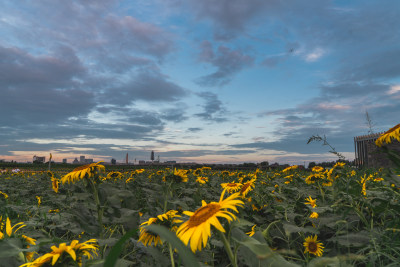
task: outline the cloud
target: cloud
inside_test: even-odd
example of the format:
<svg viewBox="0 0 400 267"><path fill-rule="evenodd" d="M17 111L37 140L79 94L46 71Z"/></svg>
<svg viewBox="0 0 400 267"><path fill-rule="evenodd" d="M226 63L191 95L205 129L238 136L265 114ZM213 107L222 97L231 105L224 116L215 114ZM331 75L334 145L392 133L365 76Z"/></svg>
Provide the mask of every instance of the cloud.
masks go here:
<svg viewBox="0 0 400 267"><path fill-rule="evenodd" d="M383 51L378 51L371 55L365 56L359 60L357 56L352 56L356 61L352 61L356 63L351 64L347 63L343 64L342 70L341 68L336 75L337 78L342 80L358 82L367 80L372 81L378 81L384 79L396 78L400 76L400 49L395 48Z"/></svg>
<svg viewBox="0 0 400 267"><path fill-rule="evenodd" d="M186 129L190 132L198 132L202 130L202 128L194 127Z"/></svg>
<svg viewBox="0 0 400 267"><path fill-rule="evenodd" d="M164 109L161 111L161 115L160 117L165 120L168 121L176 122L177 123L182 122L189 119L189 117L185 115L187 107L186 104L182 103L180 103L176 105L181 107Z"/></svg>
<svg viewBox="0 0 400 267"><path fill-rule="evenodd" d="M214 37L216 40L227 41L234 38L251 26L252 21L254 23L256 18L261 16L261 14L270 14L276 11L276 7L280 6L280 1L272 0L265 1L261 0L250 0L246 1L240 0L226 0L214 1L210 0L200 1L193 0L187 1L181 1L171 1L174 9L178 7L186 12L194 13L194 18L198 21L209 21L212 23L212 27L214 31Z"/></svg>
<svg viewBox="0 0 400 267"><path fill-rule="evenodd" d="M305 55L305 60L308 62L314 62L321 58L327 52L321 48L317 48L312 51L312 52Z"/></svg>
<svg viewBox="0 0 400 267"><path fill-rule="evenodd" d="M0 112L9 116L1 116L0 122L4 125L19 125L17 124L52 122L87 113L95 105L92 92L82 89L80 84L76 79L83 79L86 75L86 70L72 49L62 46L57 48L54 53L40 56L35 56L15 47L0 47L0 57L2 60L0 63L0 83L2 95L0 99Z"/></svg>
<svg viewBox="0 0 400 267"><path fill-rule="evenodd" d="M206 102L204 106L203 104L203 111L204 112L195 114L195 116L202 118L204 120L218 122L223 122L227 121L227 120L226 116L225 118L226 110L223 106L222 102L218 99L218 97L215 93L209 92L202 92L197 94L200 98L203 98Z"/></svg>
<svg viewBox="0 0 400 267"><path fill-rule="evenodd" d="M114 15L111 15L105 18L103 34L107 37L103 39L108 40L108 41L105 45L109 43L115 46L116 44L114 40L119 40L118 48L126 52L130 50L141 53L154 56L160 59L173 50L172 36L157 26L149 23L142 22L135 18L130 16L118 17Z"/></svg>
<svg viewBox="0 0 400 267"><path fill-rule="evenodd" d="M78 57L89 68L91 73L100 72L103 76L113 72L118 75L129 72L133 69L145 67L156 68L156 64L164 61L167 55L175 50L175 36L158 25L142 21L134 16L128 15L121 9L119 1L99 1L95 3L91 1L80 2L62 1L38 1L24 4L24 8L20 8L19 4L13 1L8 1L2 6L6 19L0 20L0 32L4 37L2 41L6 44L15 44L28 50L33 50L36 55L48 50L54 50L55 46L73 47L79 53Z"/></svg>
<svg viewBox="0 0 400 267"><path fill-rule="evenodd" d="M387 94L392 95L400 93L400 85L393 85L389 88L391 89L387 92Z"/></svg>
<svg viewBox="0 0 400 267"><path fill-rule="evenodd" d="M100 97L102 103L116 104L121 105L128 105L138 100L143 100L151 102L171 102L178 101L187 94L187 91L178 85L168 80L165 76L158 72L148 71L142 71L135 75L134 77L127 81L122 82L119 86L108 88Z"/></svg>
<svg viewBox="0 0 400 267"><path fill-rule="evenodd" d="M354 152L354 144L353 137L369 133L368 132L365 115L367 109L369 114L373 118L381 118L373 124L377 126L374 130L376 132L386 130L397 123L395 118L400 110L400 103L389 94L391 87L385 84L369 83L346 83L328 86L322 85L320 88L320 95L304 102L293 108L276 110L263 113L268 117L275 117L275 121L276 129L273 135L281 138L276 141L269 141L245 143L232 146L238 148L275 149L290 152L296 152L305 154L314 153L322 153L324 150L329 151L330 147L321 147L314 144L306 144L306 140L313 135L326 135L329 143L339 152Z"/></svg>
<svg viewBox="0 0 400 267"><path fill-rule="evenodd" d="M214 73L201 77L196 81L199 85L206 86L222 86L228 84L231 80L234 75L246 67L250 66L254 63L254 58L238 50L234 50L228 47L224 46L219 46L215 54L209 41L204 41L201 46L202 51L199 56L200 61L208 63L217 68L217 69Z"/></svg>

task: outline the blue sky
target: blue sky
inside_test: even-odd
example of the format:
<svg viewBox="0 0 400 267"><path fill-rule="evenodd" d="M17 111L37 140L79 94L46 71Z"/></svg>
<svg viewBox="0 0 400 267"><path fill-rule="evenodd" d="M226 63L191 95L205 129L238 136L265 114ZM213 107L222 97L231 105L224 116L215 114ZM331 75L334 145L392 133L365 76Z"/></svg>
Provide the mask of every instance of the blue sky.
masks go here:
<svg viewBox="0 0 400 267"><path fill-rule="evenodd" d="M4 1L0 2L0 127L0 159L23 161L31 161L33 154L47 156L51 152L56 161L66 158L70 161L81 155L105 161L115 158L122 163L127 152L132 163L136 159L149 160L152 149L162 161L224 163L260 162L264 161L295 164L312 161L335 160L327 147L317 143L306 144L311 135L325 135L330 143L350 160L354 158L353 136L368 134L365 111L371 116L375 132L384 131L399 123L400 105L400 1L347 1L213 0L65 1L58 0L18 1Z"/></svg>

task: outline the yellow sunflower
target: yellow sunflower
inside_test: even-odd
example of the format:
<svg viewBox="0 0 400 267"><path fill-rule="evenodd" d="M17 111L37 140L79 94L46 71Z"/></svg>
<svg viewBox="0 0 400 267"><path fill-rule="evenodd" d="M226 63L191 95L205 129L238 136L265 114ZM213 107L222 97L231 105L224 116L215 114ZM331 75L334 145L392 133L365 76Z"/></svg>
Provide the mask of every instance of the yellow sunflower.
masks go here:
<svg viewBox="0 0 400 267"><path fill-rule="evenodd" d="M37 201L38 203L38 207L40 207L42 200L41 202L41 197L40 196L36 196Z"/></svg>
<svg viewBox="0 0 400 267"><path fill-rule="evenodd" d="M332 186L333 182L332 184L332 181L329 181L325 183L322 183L322 186L326 186L327 187Z"/></svg>
<svg viewBox="0 0 400 267"><path fill-rule="evenodd" d="M1 191L0 190L0 194L3 195L4 199L8 199L8 195L5 193Z"/></svg>
<svg viewBox="0 0 400 267"><path fill-rule="evenodd" d="M190 240L190 247L193 252L200 251L207 243L208 239L211 235L211 225L213 225L218 231L225 232L217 217L222 217L228 220L228 222L236 219L236 216L231 212L227 210L230 209L238 213L237 207L242 207L244 202L236 198L240 197L239 193L233 194L225 199L223 199L226 189L222 193L219 202L212 202L208 204L203 200L202 202L202 206L194 212L184 211L184 215L190 216L189 220L182 224L177 231L177 235L187 246Z"/></svg>
<svg viewBox="0 0 400 267"><path fill-rule="evenodd" d="M146 169L136 169L134 172L134 174L140 174L146 171L144 170Z"/></svg>
<svg viewBox="0 0 400 267"><path fill-rule="evenodd" d="M282 170L282 173L285 173L289 171L294 170L298 168L298 165L293 165L295 166L291 166L286 168Z"/></svg>
<svg viewBox="0 0 400 267"><path fill-rule="evenodd" d="M250 237L253 236L255 233L255 229L256 225L254 225L251 230L251 231L245 234L249 235Z"/></svg>
<svg viewBox="0 0 400 267"><path fill-rule="evenodd" d="M45 265L50 265L48 264L54 265L60 259L60 261L64 262L72 259L75 263L76 262L80 267L82 263L82 257L86 256L90 259L95 255L97 256L98 245L95 243L97 242L94 238L80 244L78 240L73 240L70 245L66 245L66 243L59 244L59 247L55 246L51 246L52 252L46 254L38 258L32 262L27 263L20 266L21 267L39 267Z"/></svg>
<svg viewBox="0 0 400 267"><path fill-rule="evenodd" d="M252 191L255 186L254 184L255 180L256 179L253 179L249 181L244 183L241 188L239 194L240 192L240 195L245 197L250 191Z"/></svg>
<svg viewBox="0 0 400 267"><path fill-rule="evenodd" d="M238 191L242 186L242 184L241 183L231 182L229 183L223 183L221 184L222 188L226 189L229 193L232 193Z"/></svg>
<svg viewBox="0 0 400 267"><path fill-rule="evenodd" d="M52 184L52 188L55 193L58 193L59 187L59 180L53 176L51 178Z"/></svg>
<svg viewBox="0 0 400 267"><path fill-rule="evenodd" d="M316 203L316 199L312 199L312 198L310 195L309 197L304 200L306 200L308 201L304 203L307 204L308 204L312 206L312 208L315 208L317 206Z"/></svg>
<svg viewBox="0 0 400 267"><path fill-rule="evenodd" d="M178 171L175 167L173 174L173 181L178 182L187 182L188 180L188 174L187 176L188 170L179 169Z"/></svg>
<svg viewBox="0 0 400 267"><path fill-rule="evenodd" d="M140 229L140 233L138 241L142 242L145 246L153 246L151 245L157 246L158 244L162 244L162 241L158 235L146 230L145 227L146 226L153 224L163 225L169 229L174 232L178 229L177 224L181 223L183 221L177 218L181 217L176 210L171 210L163 214L159 215L155 218L151 218L147 221L142 223Z"/></svg>
<svg viewBox="0 0 400 267"><path fill-rule="evenodd" d="M303 246L304 244L305 249L304 253L308 253L313 254L319 257L322 256L324 247L323 248L323 243L321 243L316 239L318 238L316 234L314 237L310 236L306 237Z"/></svg>
<svg viewBox="0 0 400 267"><path fill-rule="evenodd" d="M308 217L316 219L317 217L318 219L319 215L317 212L312 212L312 214Z"/></svg>
<svg viewBox="0 0 400 267"><path fill-rule="evenodd" d="M204 183L208 182L208 177L206 177L198 176L196 180L196 182L198 182L200 184L206 184Z"/></svg>
<svg viewBox="0 0 400 267"><path fill-rule="evenodd" d="M392 139L395 139L400 142L400 124L397 124L397 125L393 127L381 135L375 142L375 144L379 147L381 147L384 143L388 144L391 143Z"/></svg>
<svg viewBox="0 0 400 267"><path fill-rule="evenodd" d="M103 162L104 161L99 161L99 162L81 166L76 168L71 172L64 176L61 180L61 181L64 185L67 181L68 183L72 182L73 183L82 179L86 177L89 178L94 177L94 176L97 172L102 170L105 171L105 167L99 163Z"/></svg>
<svg viewBox="0 0 400 267"><path fill-rule="evenodd" d="M0 239L2 239L6 236L4 235L6 234L9 238L10 237L14 234L20 229L26 226L26 225L23 224L23 222L20 222L16 224L13 226L11 226L11 222L9 218L7 216L6 222L5 233L5 234L3 232L0 231ZM0 222L2 218L0 216ZM13 229L16 228L15 230Z"/></svg>
<svg viewBox="0 0 400 267"><path fill-rule="evenodd" d="M109 172L107 175L107 179L120 179L124 176L123 175L121 172L115 171L111 171L113 172Z"/></svg>
<svg viewBox="0 0 400 267"><path fill-rule="evenodd" d="M305 180L306 183L308 184L312 184L319 180L319 179L323 179L324 178L323 174L319 173L313 173L309 175Z"/></svg>
<svg viewBox="0 0 400 267"><path fill-rule="evenodd" d="M314 166L312 169L313 172L320 172L324 170L324 168L320 166Z"/></svg>
<svg viewBox="0 0 400 267"><path fill-rule="evenodd" d="M31 238L25 235L22 235L22 238L30 245L28 245L25 247L29 248L31 244L32 245L36 245L36 239ZM28 261L32 261L31 260L33 256L36 252L25 252L25 256Z"/></svg>
<svg viewBox="0 0 400 267"><path fill-rule="evenodd" d="M333 167L333 168L340 167L344 167L346 163L344 162L337 162Z"/></svg>

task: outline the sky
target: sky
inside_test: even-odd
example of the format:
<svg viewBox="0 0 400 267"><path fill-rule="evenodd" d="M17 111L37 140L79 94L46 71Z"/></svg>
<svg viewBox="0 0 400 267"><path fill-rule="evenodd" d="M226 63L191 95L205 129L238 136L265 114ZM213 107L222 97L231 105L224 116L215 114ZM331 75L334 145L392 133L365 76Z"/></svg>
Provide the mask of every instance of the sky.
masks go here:
<svg viewBox="0 0 400 267"><path fill-rule="evenodd" d="M96 160L124 162L128 152L130 161L149 160L151 150L163 161L210 163L273 162L293 164L336 160L328 147L319 142L306 143L312 135L326 136L329 143L349 160L354 160L354 136L369 134L366 111L371 119L373 132L385 131L400 122L400 2L396 0L363 0L345 1L309 0L131 0L127 1L105 0L66 1L62 0L46 0L24 1L2 0L0 7L0 160L32 161L34 155L48 157L50 152L56 162L66 158L69 162L82 155Z"/></svg>

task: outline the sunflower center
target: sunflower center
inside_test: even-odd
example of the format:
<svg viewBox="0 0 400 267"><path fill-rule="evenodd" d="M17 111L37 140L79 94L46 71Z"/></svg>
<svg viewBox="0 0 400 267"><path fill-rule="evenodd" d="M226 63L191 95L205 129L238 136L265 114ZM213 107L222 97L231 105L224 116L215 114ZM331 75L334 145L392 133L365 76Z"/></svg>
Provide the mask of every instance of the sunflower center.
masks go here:
<svg viewBox="0 0 400 267"><path fill-rule="evenodd" d="M245 183L240 191L241 194L245 192L246 190L250 185L250 183L246 183L246 185Z"/></svg>
<svg viewBox="0 0 400 267"><path fill-rule="evenodd" d="M220 210L220 205L216 203L211 203L198 209L190 218L188 222L188 226L189 228L198 226L206 221L210 218L216 213Z"/></svg>
<svg viewBox="0 0 400 267"><path fill-rule="evenodd" d="M387 134L393 132L397 129L400 128L400 124L399 124L395 126L390 129L386 132L383 134Z"/></svg>
<svg viewBox="0 0 400 267"><path fill-rule="evenodd" d="M308 250L311 252L317 252L318 247L316 243L314 242L310 242L308 245Z"/></svg>
<svg viewBox="0 0 400 267"><path fill-rule="evenodd" d="M91 164L87 164L89 165L84 165L76 168L72 171L75 171L73 172L83 170L89 167L90 167Z"/></svg>

